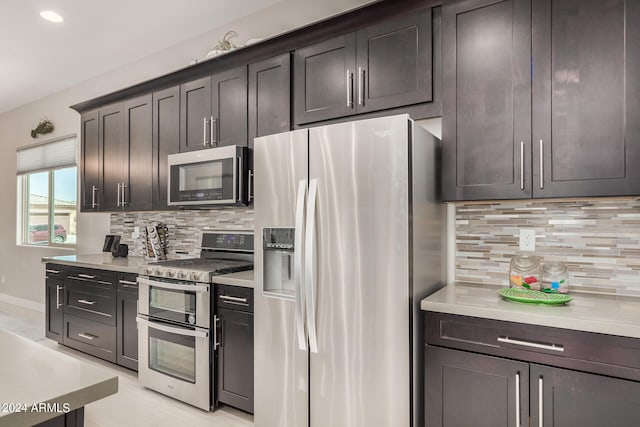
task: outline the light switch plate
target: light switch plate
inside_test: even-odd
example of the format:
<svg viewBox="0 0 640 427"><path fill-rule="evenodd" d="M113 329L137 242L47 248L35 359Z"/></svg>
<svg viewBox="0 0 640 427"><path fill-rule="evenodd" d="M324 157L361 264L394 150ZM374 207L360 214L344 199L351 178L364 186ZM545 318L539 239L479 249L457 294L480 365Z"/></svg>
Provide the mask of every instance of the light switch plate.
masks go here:
<svg viewBox="0 0 640 427"><path fill-rule="evenodd" d="M535 229L529 228L520 229L519 246L520 251L535 251L535 240L536 238Z"/></svg>

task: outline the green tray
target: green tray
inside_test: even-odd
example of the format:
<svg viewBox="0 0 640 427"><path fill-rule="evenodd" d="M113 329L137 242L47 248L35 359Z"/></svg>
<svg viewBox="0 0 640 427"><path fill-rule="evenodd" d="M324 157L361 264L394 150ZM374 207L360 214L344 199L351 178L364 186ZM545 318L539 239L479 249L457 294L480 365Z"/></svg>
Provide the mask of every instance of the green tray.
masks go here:
<svg viewBox="0 0 640 427"><path fill-rule="evenodd" d="M562 305L571 301L572 297L566 294L552 293L547 293L539 291L516 288L503 288L498 291L500 296L507 300L523 303L533 304Z"/></svg>

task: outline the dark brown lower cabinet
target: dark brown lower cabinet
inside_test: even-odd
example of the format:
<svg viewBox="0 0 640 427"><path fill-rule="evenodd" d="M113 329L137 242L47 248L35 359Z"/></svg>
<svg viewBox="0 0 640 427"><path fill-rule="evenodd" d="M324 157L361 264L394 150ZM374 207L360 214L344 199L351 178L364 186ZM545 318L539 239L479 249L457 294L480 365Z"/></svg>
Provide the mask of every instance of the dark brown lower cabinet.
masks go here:
<svg viewBox="0 0 640 427"><path fill-rule="evenodd" d="M216 363L215 400L250 413L254 412L254 342L253 289L235 286L223 285L216 285L215 297L216 303L216 327L217 342L213 344L216 351Z"/></svg>
<svg viewBox="0 0 640 427"><path fill-rule="evenodd" d="M425 316L425 418L427 427L453 427L457 426L494 427L498 426L591 427L611 426L622 427L637 426L640 419L640 339L455 315L428 312Z"/></svg>
<svg viewBox="0 0 640 427"><path fill-rule="evenodd" d="M75 410L65 414L60 415L54 418L35 425L35 427L84 427L84 406Z"/></svg>
<svg viewBox="0 0 640 427"><path fill-rule="evenodd" d="M138 289L136 281L136 275L120 274L119 279L117 293L117 308L116 312L117 322L117 351L116 360L117 364L136 371L138 370L138 335L136 318L137 314Z"/></svg>
<svg viewBox="0 0 640 427"><path fill-rule="evenodd" d="M425 394L426 400L425 417L427 426L520 427L529 417L528 395L529 363L431 346L427 346L425 354L426 360L426 385Z"/></svg>
<svg viewBox="0 0 640 427"><path fill-rule="evenodd" d="M46 294L45 303L46 327L45 334L47 338L57 341L58 343L62 342L64 332L63 313L64 291L63 270L59 265L46 264Z"/></svg>

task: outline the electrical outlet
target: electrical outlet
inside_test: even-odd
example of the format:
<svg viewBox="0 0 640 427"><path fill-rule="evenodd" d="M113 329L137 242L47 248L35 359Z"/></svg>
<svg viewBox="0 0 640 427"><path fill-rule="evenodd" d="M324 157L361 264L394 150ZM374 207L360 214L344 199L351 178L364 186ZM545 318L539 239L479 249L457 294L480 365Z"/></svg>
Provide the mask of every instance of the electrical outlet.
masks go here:
<svg viewBox="0 0 640 427"><path fill-rule="evenodd" d="M535 251L535 240L536 238L535 229L526 228L520 229L519 246L520 251Z"/></svg>
<svg viewBox="0 0 640 427"><path fill-rule="evenodd" d="M135 226L134 229L134 231L132 233L132 239L138 239L140 235L140 231L139 226Z"/></svg>

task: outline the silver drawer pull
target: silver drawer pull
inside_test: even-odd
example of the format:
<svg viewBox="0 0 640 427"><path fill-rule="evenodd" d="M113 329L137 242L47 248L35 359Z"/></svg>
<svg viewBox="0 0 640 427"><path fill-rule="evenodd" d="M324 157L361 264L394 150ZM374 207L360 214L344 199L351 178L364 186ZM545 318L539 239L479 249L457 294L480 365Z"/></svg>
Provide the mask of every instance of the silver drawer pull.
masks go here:
<svg viewBox="0 0 640 427"><path fill-rule="evenodd" d="M88 340L93 340L98 337L87 333L78 333L77 335L82 338L84 338Z"/></svg>
<svg viewBox="0 0 640 427"><path fill-rule="evenodd" d="M234 297L225 295L221 295L220 294L219 299L229 303L241 305L248 305L247 298Z"/></svg>
<svg viewBox="0 0 640 427"><path fill-rule="evenodd" d="M511 344L529 347L560 352L564 352L564 348L562 345L552 344L543 344L532 342L515 339L512 339L507 336L503 337L498 337L497 340L498 342Z"/></svg>
<svg viewBox="0 0 640 427"><path fill-rule="evenodd" d="M139 283L130 281L124 280L119 280L119 283L123 285L134 285L136 288L138 284Z"/></svg>
<svg viewBox="0 0 640 427"><path fill-rule="evenodd" d="M96 277L95 275L79 274L77 276L82 278L89 279L95 279Z"/></svg>
<svg viewBox="0 0 640 427"><path fill-rule="evenodd" d="M516 389L515 391L516 413L516 427L520 427L521 425L520 410L520 373L518 372L515 377L515 385Z"/></svg>
<svg viewBox="0 0 640 427"><path fill-rule="evenodd" d="M58 270L48 269L44 270L48 273L58 274L61 272Z"/></svg>
<svg viewBox="0 0 640 427"><path fill-rule="evenodd" d="M78 299L80 300L76 300L80 303L88 305L93 305L97 302L84 299Z"/></svg>

